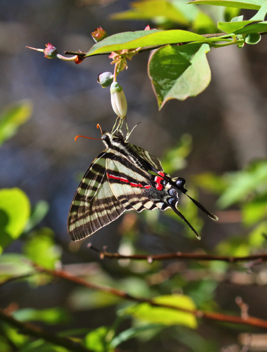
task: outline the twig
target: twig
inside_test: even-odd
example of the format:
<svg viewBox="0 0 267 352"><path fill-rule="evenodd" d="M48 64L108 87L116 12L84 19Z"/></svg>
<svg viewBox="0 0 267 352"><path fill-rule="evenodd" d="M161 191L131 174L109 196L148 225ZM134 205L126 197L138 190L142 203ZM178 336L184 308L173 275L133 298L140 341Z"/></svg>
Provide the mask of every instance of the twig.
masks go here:
<svg viewBox="0 0 267 352"><path fill-rule="evenodd" d="M99 253L101 259L107 258L112 259L123 259L142 260L146 260L150 263L156 260L163 260L178 259L189 260L212 261L222 261L232 263L238 262L253 261L267 261L267 255L266 253L240 257L224 256L213 255L197 253L186 253L178 252L162 254L154 255L124 255L117 253L106 252L105 250L102 251L91 245L90 244L89 248Z"/></svg>
<svg viewBox="0 0 267 352"><path fill-rule="evenodd" d="M34 266L38 271L47 273L55 277L62 278L88 288L96 290L104 291L121 298L139 303L147 303L152 306L177 310L192 314L199 318L214 320L226 323L243 324L257 327L267 329L267 320L265 320L254 317L249 316L246 318L235 316L214 312L207 312L199 310L192 310L171 305L167 304L160 304L156 302L152 299L148 299L143 297L136 297L129 294L123 291L113 288L99 285L88 282L78 277L74 276L67 272L63 270L50 270L34 265Z"/></svg>
<svg viewBox="0 0 267 352"><path fill-rule="evenodd" d="M17 328L24 334L43 339L53 344L65 347L67 349L74 352L86 352L91 351L84 347L79 343L75 342L69 338L62 337L52 334L48 333L44 331L38 327L28 323L23 323L15 319L9 314L2 309L0 309L0 320L4 321L9 324Z"/></svg>

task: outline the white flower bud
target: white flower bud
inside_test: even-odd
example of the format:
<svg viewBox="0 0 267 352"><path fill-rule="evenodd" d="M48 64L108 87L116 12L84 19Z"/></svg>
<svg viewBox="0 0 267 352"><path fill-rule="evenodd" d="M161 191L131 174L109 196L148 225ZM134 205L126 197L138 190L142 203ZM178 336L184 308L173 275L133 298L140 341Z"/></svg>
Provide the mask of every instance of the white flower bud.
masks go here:
<svg viewBox="0 0 267 352"><path fill-rule="evenodd" d="M110 89L111 97L111 104L114 111L116 115L122 119L124 119L126 118L127 110L127 103L125 95L122 88L118 83L119 82L113 82L111 85Z"/></svg>

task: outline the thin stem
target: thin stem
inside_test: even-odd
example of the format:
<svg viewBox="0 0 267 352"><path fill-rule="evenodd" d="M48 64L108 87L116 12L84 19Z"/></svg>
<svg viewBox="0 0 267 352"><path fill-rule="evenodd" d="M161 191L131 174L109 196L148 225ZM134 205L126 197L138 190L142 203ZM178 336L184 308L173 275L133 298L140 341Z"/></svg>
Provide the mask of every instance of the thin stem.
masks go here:
<svg viewBox="0 0 267 352"><path fill-rule="evenodd" d="M209 312L198 310L192 310L175 306L168 304L160 304L151 299L140 297L133 296L121 290L115 288L94 284L90 282L86 281L63 270L55 270L57 271L50 270L34 265L37 271L48 273L47 274L67 280L88 288L91 289L103 291L111 294L126 300L129 300L138 303L147 303L155 307L159 307L172 309L192 314L198 318L200 318L227 323L242 324L262 328L267 330L267 320L265 320L254 317L249 316L245 318L241 316L234 316L221 313L213 312Z"/></svg>
<svg viewBox="0 0 267 352"><path fill-rule="evenodd" d="M154 255L124 255L117 253L113 253L102 251L91 245L89 248L99 253L100 258L119 259L145 260L150 263L156 260L168 260L172 259L183 260L188 260L211 261L222 261L232 263L238 262L261 261L267 261L267 253L245 256L224 256L214 255L195 253L186 253L178 252L162 254Z"/></svg>

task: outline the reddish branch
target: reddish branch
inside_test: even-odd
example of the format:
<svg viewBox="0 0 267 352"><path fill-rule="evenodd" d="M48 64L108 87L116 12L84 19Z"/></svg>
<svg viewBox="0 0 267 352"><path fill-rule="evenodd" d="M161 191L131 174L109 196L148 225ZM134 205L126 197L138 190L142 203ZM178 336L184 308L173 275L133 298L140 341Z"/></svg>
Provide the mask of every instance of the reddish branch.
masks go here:
<svg viewBox="0 0 267 352"><path fill-rule="evenodd" d="M17 328L21 333L38 338L44 339L44 340L56 345L62 346L71 351L78 352L87 352L90 351L79 343L75 342L69 338L62 337L52 334L46 332L40 328L32 324L28 323L24 323L17 320L12 317L9 313L2 309L0 309L0 320L1 320Z"/></svg>
<svg viewBox="0 0 267 352"><path fill-rule="evenodd" d="M90 245L89 248L99 253L101 259L107 258L112 259L123 259L142 260L146 260L150 263L156 260L162 260L179 259L188 260L211 261L222 261L231 263L240 262L258 261L260 262L267 261L267 254L259 254L247 256L238 257L228 256L223 256L213 255L198 253L186 253L178 252L162 254L154 255L124 255L117 253L111 253L104 250L102 251Z"/></svg>
<svg viewBox="0 0 267 352"><path fill-rule="evenodd" d="M212 320L216 320L221 322L228 323L243 324L262 328L267 330L267 320L263 320L258 318L249 316L245 317L235 316L214 312L207 312L199 310L191 310L167 304L162 304L156 303L153 299L149 299L141 297L136 297L129 294L123 291L113 288L99 285L88 282L63 270L58 270L54 271L35 266L38 271L47 273L55 277L58 277L75 283L88 288L96 290L104 291L123 299L130 300L139 303L147 303L152 306L177 310L192 314L199 318L202 318Z"/></svg>

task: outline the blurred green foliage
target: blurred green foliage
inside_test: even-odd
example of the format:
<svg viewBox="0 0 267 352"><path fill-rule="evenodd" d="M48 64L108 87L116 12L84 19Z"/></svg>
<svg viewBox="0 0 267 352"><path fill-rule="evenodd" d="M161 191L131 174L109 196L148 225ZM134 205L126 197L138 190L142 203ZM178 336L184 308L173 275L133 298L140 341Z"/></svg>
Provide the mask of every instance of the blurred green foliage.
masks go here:
<svg viewBox="0 0 267 352"><path fill-rule="evenodd" d="M109 352L121 350L121 344L133 339L141 344L155 341L165 345L169 340L176 346L172 350L203 352L220 350L219 342L212 335L207 338L201 331L203 322L192 313L128 301L103 290L95 291L77 285L61 293L63 307L51 307L42 287L49 288L61 281L35 270L37 265L53 271L74 255L84 254L78 260L85 270L81 274L71 259L64 269L74 270L73 276L82 276L89 282L121 290L137 297L153 298L157 304L168 304L187 310L203 309L208 311L219 310L215 298L219 284L234 267L224 262L171 261L163 262L97 260L81 249L74 249L65 242L60 240L50 228L40 227L40 222L47 213L49 205L42 200L31 210L29 198L20 188L0 189L0 285L17 284L21 283L37 295L40 301L44 301L47 307L43 309L32 307L19 307L12 301L9 307L13 317L20 322L34 322L46 329L50 327L51 334L70 337L92 352ZM238 230L233 230L229 238L219 239L212 249L215 253L231 256L244 256L266 250L267 223L267 160L253 161L246 169L219 176L209 173L194 176L190 181L188 193L197 200L200 190L219 198L217 204L227 221L228 212L234 211L237 217ZM174 23L193 29L197 33L210 33L216 26L212 16L204 8L198 9L197 3L229 6L217 11L218 27L249 44L257 44L260 38L257 30L267 30L266 22L262 22L266 13L266 6L262 1L198 0L187 6L184 1L165 1L145 0L132 3L130 11L112 15L112 19L148 19L164 28L171 28ZM196 95L208 85L210 73L206 58L209 45L201 43L175 47L168 45L156 50L150 58L150 73L161 107L169 99ZM155 212L145 212L137 219L135 215L131 221L125 216L118 231L122 235L120 239L120 251L141 252L151 255L150 247L140 248L138 242L139 235L150 234L167 242L171 251L177 251L180 245L176 240L177 229L185 225L173 212ZM67 349L39 338L34 339L13 326L0 320L0 351L7 352L63 352L76 350L72 345ZM19 126L27 121L32 111L31 103L26 101L18 103L4 111L0 117L0 145L16 134ZM137 47L142 44L156 45L161 36L157 30L151 30L148 35L141 31L107 38L93 47L87 56L120 48L129 41L133 41ZM166 172L173 174L186 166L186 159L192 148L192 137L186 134L182 136L178 144L166 152L162 164ZM179 205L180 210L199 233L204 229L204 220L199 216L197 207L184 195ZM114 322L101 326L69 330L75 315L80 312L86 312L88 322L95 326L108 309L113 310ZM200 249L201 243L195 240L190 229L184 226L186 233L182 240L187 241L192 251ZM258 13L247 22L237 15L242 7L257 9ZM200 39L198 35L184 31L181 36L183 42ZM241 272L247 271L247 266L239 265L234 268ZM168 36L164 32L163 44L168 44ZM17 253L13 253L12 244L18 244ZM173 65L176 57L180 58L179 65ZM202 252L208 251L203 243ZM173 64L170 72L167 64Z"/></svg>

